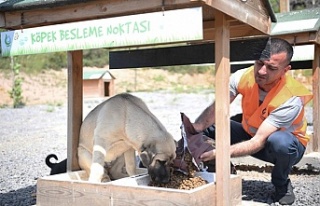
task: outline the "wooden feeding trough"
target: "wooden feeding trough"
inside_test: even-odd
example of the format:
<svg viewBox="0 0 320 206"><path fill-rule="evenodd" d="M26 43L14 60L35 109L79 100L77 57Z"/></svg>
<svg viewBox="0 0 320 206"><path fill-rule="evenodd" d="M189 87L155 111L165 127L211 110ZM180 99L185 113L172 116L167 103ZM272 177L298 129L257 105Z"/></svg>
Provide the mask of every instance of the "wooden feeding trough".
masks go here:
<svg viewBox="0 0 320 206"><path fill-rule="evenodd" d="M2 55L14 55L33 54L45 52L67 51L68 63L68 173L62 175L45 178L40 178L38 184L39 188L45 187L67 188L71 191L70 196L80 195L75 190L87 191L93 196L85 201L79 197L65 200L63 194L58 192L54 194L60 205L99 205L100 198L109 197L111 193L116 197L126 192L128 198L139 198L133 194L142 191L152 195L155 202L166 196L170 192L160 193L153 193L151 189L144 190L131 187L124 188L113 183L102 185L92 184L84 181L79 182L71 177L76 174L79 169L77 157L77 150L80 127L82 120L82 104L83 49L98 48L110 48L114 51L118 49L123 50L127 48L131 50L159 46L163 47L195 45L214 41L214 56L216 67L216 115L219 119L216 125L217 137L225 137L216 139L217 152L216 157L216 181L195 194L206 200L202 205L231 205L239 200L239 196L234 197L233 192L241 193L240 177L230 175L230 159L229 150L230 144L229 107L224 106L229 104L228 80L230 73L230 39L251 37L257 35L269 35L271 26L271 21L275 20L269 1L261 0L252 1L240 0L207 1L193 0L150 0L146 1L136 0L52 0L42 1L7 1L0 4L0 28L14 31L4 34L2 48ZM104 22L93 31L83 26L90 27L94 21L110 21L131 15L129 19L135 19L139 15L150 15L156 12L159 17L154 21L167 19L169 12L177 13L184 9L200 9L201 13L200 18L185 20L190 16L185 14L169 20L173 27L163 21L151 25L159 25L163 22L162 31L151 34L147 38L142 35L143 31L154 28L142 22L143 28L139 32L143 38L120 42L103 35ZM182 38L176 35L180 30L170 33L172 38L166 38L161 42L159 36L170 32L178 27L186 30L181 35L191 34L197 31L196 25L201 25L199 34ZM44 198L40 189L37 194L38 205L51 205L51 200ZM171 199L161 199L161 205L168 205ZM93 45L89 45L99 37L103 40ZM33 35L23 38L26 33L36 31ZM94 39L86 38L94 33L98 36ZM30 39L34 42L28 49L27 44ZM77 33L77 27L81 27L82 35ZM39 30L51 28L45 32L39 32ZM11 44L15 42L19 39L15 48ZM75 38L82 39L76 43ZM36 51L37 45L42 49ZM72 32L70 24L74 25ZM186 196L181 194L181 200ZM124 205L120 200L118 205ZM135 35L128 35L128 39ZM55 37L60 34L60 39Z"/></svg>
<svg viewBox="0 0 320 206"><path fill-rule="evenodd" d="M163 205L170 206L181 205L179 206L200 205L212 205L216 197L212 193L216 190L215 177L214 173L201 172L197 174L209 183L190 190L185 190L148 186L150 179L148 174L143 174L147 171L140 170L141 174L136 176L124 178L106 183L101 183L89 184L87 181L88 177L85 171L78 171L39 178L37 186L37 205L46 206L51 206L60 205L58 206L83 205L111 206L130 205L161 206ZM235 175L231 175L230 181L233 186L231 189L231 205L241 205L241 179Z"/></svg>
<svg viewBox="0 0 320 206"><path fill-rule="evenodd" d="M76 172L71 172L44 177L39 179L37 185L37 205L48 206L66 206L75 205L73 206L82 205L99 205L107 206L111 205L111 192L116 192L116 190L113 190L111 182L105 183L88 183L88 174L84 171L74 171ZM146 174L146 170L142 169L138 169L136 174Z"/></svg>

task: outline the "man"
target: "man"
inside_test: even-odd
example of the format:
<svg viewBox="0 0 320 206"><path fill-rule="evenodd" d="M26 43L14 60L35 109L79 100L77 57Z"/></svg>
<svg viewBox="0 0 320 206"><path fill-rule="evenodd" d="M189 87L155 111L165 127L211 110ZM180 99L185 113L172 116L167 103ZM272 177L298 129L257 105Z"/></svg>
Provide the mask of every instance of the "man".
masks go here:
<svg viewBox="0 0 320 206"><path fill-rule="evenodd" d="M293 191L290 179L288 177L293 165L297 164L303 156L309 138L306 134L307 123L304 114L304 107L312 98L311 93L301 84L285 73L291 69L290 62L293 55L293 49L291 45L284 40L276 38L270 38L267 46L253 66L246 69L239 70L232 75L230 79L230 102L232 102L238 94L242 94L242 104L243 116L241 124L231 120L231 143L230 152L231 157L238 157L247 155L251 155L261 160L274 164L271 176L275 191L274 199L281 204L291 204L296 200ZM215 120L215 104L213 103L202 112L193 125L198 132L202 131L211 138L215 138L214 126ZM215 150L203 153L200 157L203 161L208 161L215 158Z"/></svg>

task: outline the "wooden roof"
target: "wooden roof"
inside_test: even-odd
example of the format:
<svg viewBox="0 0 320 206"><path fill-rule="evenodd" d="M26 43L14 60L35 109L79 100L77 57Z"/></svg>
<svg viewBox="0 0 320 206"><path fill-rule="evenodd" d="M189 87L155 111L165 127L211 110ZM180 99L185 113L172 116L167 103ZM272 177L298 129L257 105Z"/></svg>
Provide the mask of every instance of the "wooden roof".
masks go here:
<svg viewBox="0 0 320 206"><path fill-rule="evenodd" d="M277 22L272 23L271 35L280 37L285 39L292 44L314 44L312 43L320 44L320 8L307 9L301 10L275 14L276 16Z"/></svg>
<svg viewBox="0 0 320 206"><path fill-rule="evenodd" d="M60 6L64 6L70 4L74 4L88 2L91 0L24 0L20 1L14 0L0 0L1 5L0 6L0 10L8 11L21 10L30 10L39 8L43 9L44 8L51 8Z"/></svg>
<svg viewBox="0 0 320 206"><path fill-rule="evenodd" d="M174 1L164 0L163 1L155 0L142 1L136 0L127 1L123 0L114 0L110 1L102 0L49 0L45 1L35 0L23 0L21 1L7 1L0 4L0 27L8 30L34 27L64 23L121 16L159 11L201 6L203 10L204 40L210 40L214 39L214 32L215 10L219 10L230 17L230 37L232 38L262 34L269 34L270 30L270 22L276 20L268 0L246 1L231 0L217 1L212 1L178 0Z"/></svg>
<svg viewBox="0 0 320 206"><path fill-rule="evenodd" d="M97 69L95 70L84 70L83 73L83 80L95 80L103 78L103 79L108 80L115 79L115 78L111 73L109 70L103 69Z"/></svg>

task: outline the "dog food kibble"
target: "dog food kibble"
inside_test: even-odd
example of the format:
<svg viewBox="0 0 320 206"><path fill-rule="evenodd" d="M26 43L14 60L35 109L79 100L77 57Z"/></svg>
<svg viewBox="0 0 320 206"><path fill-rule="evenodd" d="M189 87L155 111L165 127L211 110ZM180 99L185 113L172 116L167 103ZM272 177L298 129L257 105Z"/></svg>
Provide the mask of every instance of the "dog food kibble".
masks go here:
<svg viewBox="0 0 320 206"><path fill-rule="evenodd" d="M171 177L171 181L170 179L169 183L163 184L165 183L158 183L151 181L150 182L148 186L162 187L167 188L177 189L188 190L193 189L199 187L208 183L208 182L201 177L190 177L180 172L174 172Z"/></svg>

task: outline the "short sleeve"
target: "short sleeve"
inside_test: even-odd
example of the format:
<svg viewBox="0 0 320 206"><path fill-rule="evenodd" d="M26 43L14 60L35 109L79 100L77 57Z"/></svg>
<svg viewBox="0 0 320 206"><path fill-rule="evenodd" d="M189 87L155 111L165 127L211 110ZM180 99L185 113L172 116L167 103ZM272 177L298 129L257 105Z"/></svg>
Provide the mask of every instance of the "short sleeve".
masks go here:
<svg viewBox="0 0 320 206"><path fill-rule="evenodd" d="M303 106L302 102L300 98L295 96L296 97L292 97L273 111L270 114L266 119L265 121L278 128L288 128L292 125L293 121L297 118L303 108Z"/></svg>

